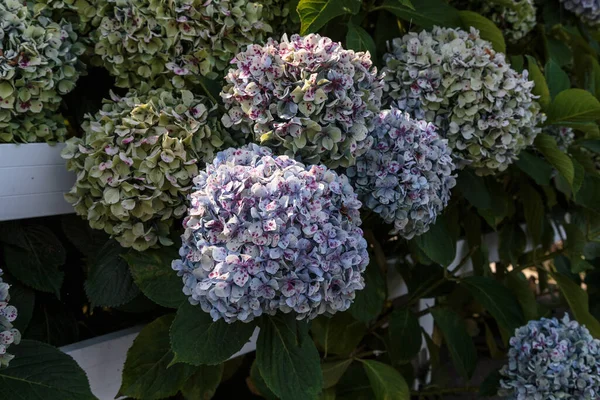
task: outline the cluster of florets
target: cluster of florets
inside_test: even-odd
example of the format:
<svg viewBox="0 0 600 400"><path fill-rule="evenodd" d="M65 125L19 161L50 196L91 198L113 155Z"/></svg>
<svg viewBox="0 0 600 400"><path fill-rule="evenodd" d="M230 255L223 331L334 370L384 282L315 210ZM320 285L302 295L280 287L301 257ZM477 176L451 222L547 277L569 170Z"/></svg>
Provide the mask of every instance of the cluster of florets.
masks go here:
<svg viewBox="0 0 600 400"><path fill-rule="evenodd" d="M98 28L93 35L96 42L95 51L111 74L117 77L117 86L134 88L140 82L146 82L155 87L173 86L180 89L189 83L197 83L199 74L213 79L229 65L230 61L241 47L251 43L263 42L272 31L269 19L286 12L277 1L264 3L246 0L211 0L135 1L101 0L108 5L101 9L104 15Z"/></svg>
<svg viewBox="0 0 600 400"><path fill-rule="evenodd" d="M60 20L65 19L69 21L77 32L84 35L89 32L92 27L98 27L102 11L107 5L106 0L28 0L31 4L35 15L43 15L51 17L55 20Z"/></svg>
<svg viewBox="0 0 600 400"><path fill-rule="evenodd" d="M270 38L264 46L250 45L231 62L236 66L226 76L226 84L221 95L228 109L222 120L225 126L241 130L261 143L275 148L278 153L290 156L310 164L322 163L331 168L346 167L354 164L356 157L370 149L372 139L368 136L369 124L381 107L382 85L368 53L358 52L343 49L341 45L317 34L311 34L304 37L293 35L289 41L285 34L280 43Z"/></svg>
<svg viewBox="0 0 600 400"><path fill-rule="evenodd" d="M9 114L4 114L0 113L0 143L22 143L45 142L51 144L65 141L67 134L67 128L65 124L63 116L57 113L44 111L40 113L29 113L14 117Z"/></svg>
<svg viewBox="0 0 600 400"><path fill-rule="evenodd" d="M431 32L410 33L401 38L394 39L390 47L391 53L385 55L386 66L384 70L385 75L387 102L392 103L397 100L398 107L419 119L434 123L448 140L453 156L459 167L468 165L481 175L505 170L522 149L532 144L540 129L535 126L541 119L540 108L532 92L534 82L528 80L526 70L521 75L512 69L505 59L504 54L495 52L490 43L481 39L478 31L473 28L468 32L457 29L434 27Z"/></svg>
<svg viewBox="0 0 600 400"><path fill-rule="evenodd" d="M544 128L542 131L555 139L559 149L563 151L563 152L567 152L570 146L573 142L575 138L575 134L572 128L567 127L563 127L551 125Z"/></svg>
<svg viewBox="0 0 600 400"><path fill-rule="evenodd" d="M586 400L597 399L600 395L600 341L592 337L587 329L574 321L570 321L568 315L560 321L555 318L532 321L515 331L515 336L510 339L509 359L508 364L501 369L502 380L499 395L516 400L550 400L569 399Z"/></svg>
<svg viewBox="0 0 600 400"><path fill-rule="evenodd" d="M61 102L61 96L71 91L84 67L77 57L84 51L84 46L77 42L77 36L68 22L55 23L45 16L34 17L28 7L17 0L3 0L0 4L0 120L7 120L10 115L21 115L25 113L39 113L43 110L56 110Z"/></svg>
<svg viewBox="0 0 600 400"><path fill-rule="evenodd" d="M490 19L501 29L504 36L509 42L516 42L528 34L536 26L536 8L533 0L503 0L499 1L481 0L455 0L458 6L477 12Z"/></svg>
<svg viewBox="0 0 600 400"><path fill-rule="evenodd" d="M192 304L198 304L216 320L248 322L264 313L272 315L279 311L285 313L294 312L298 319L311 319L320 314L331 314L349 309L357 291L364 287L363 272L368 263L367 244L363 236L359 211L361 204L346 177L320 165L307 166L286 156L275 156L266 148L252 144L240 149L229 149L218 154L213 162L194 179L195 188L190 196L191 204L184 222L185 231L180 252L181 260L174 261L172 267L183 277L184 291Z"/></svg>
<svg viewBox="0 0 600 400"><path fill-rule="evenodd" d="M222 129L215 113L216 107L207 98L195 95L188 91L152 90L142 89L141 93L131 92L122 99L114 95L94 117L88 115L83 127L85 134L82 139L74 138L69 140L62 154L67 161L68 169L77 173L77 181L65 198L73 204L76 212L89 222L92 228L101 229L116 238L123 246L143 250L159 242L164 245L171 243L168 237L172 219L182 217L186 212L185 198L191 188L193 178L198 172L197 163L210 161L218 149L231 139Z"/></svg>
<svg viewBox="0 0 600 400"><path fill-rule="evenodd" d="M451 188L455 186L456 181L453 175L454 166L446 140L440 138L432 124L412 119L399 109L383 110L374 121L374 128L370 135L374 140L372 149L357 159L356 166L348 168L346 172L361 200L367 207L379 214L386 223L394 224L391 234L398 234L408 240L426 232L449 201Z"/></svg>
<svg viewBox="0 0 600 400"><path fill-rule="evenodd" d="M9 299L10 301L9 290L10 286L2 280L2 270L0 270L0 367L7 366L14 357L6 352L11 344L19 344L21 337L20 332L16 329L14 329L11 323L17 318L17 311L15 307L8 305Z"/></svg>
<svg viewBox="0 0 600 400"><path fill-rule="evenodd" d="M596 0L561 0L562 5L563 3L564 8L572 12L585 23L591 26L597 26L600 22L600 1Z"/></svg>

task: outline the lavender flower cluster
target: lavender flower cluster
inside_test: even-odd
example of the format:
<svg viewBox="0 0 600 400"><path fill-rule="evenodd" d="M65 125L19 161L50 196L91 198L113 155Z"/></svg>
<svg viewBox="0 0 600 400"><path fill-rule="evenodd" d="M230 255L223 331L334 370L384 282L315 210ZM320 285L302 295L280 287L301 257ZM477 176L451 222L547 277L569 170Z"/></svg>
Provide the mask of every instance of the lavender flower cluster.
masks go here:
<svg viewBox="0 0 600 400"><path fill-rule="evenodd" d="M347 169L347 174L364 204L382 217L385 222L395 224L391 234L397 234L408 239L426 232L439 214L447 204L450 197L450 190L457 183L453 174L454 166L446 140L440 138L432 124L412 119L405 113L397 109L383 110L375 120L373 130L369 135L375 140L372 149L358 158L356 165Z"/></svg>
<svg viewBox="0 0 600 400"><path fill-rule="evenodd" d="M216 320L249 322L263 313L273 315L278 311L286 313L295 312L298 319L311 319L321 314L347 310L355 297L355 291L364 288L363 272L369 261L366 242L362 234L359 210L361 204L345 176L339 175L323 166L306 166L286 156L275 156L266 148L251 144L240 149L229 149L218 153L214 161L194 179L195 189L190 196L191 204L184 222L185 231L180 252L181 259L173 261L172 266L183 279L185 292L192 304L198 304Z"/></svg>
<svg viewBox="0 0 600 400"><path fill-rule="evenodd" d="M368 134L370 121L380 109L383 85L371 61L369 53L356 52L343 49L341 45L317 34L311 34L304 37L293 35L289 40L285 34L280 43L270 38L264 46L250 44L245 51L238 53L232 62L235 66L226 76L226 84L221 95L228 110L222 120L225 126L241 130L262 144L275 147L280 154L286 154L308 164L322 163L330 168L347 167L354 164L356 157L367 151L372 144Z"/></svg>
<svg viewBox="0 0 600 400"><path fill-rule="evenodd" d="M21 337L20 332L16 329L14 329L11 323L17 318L17 311L15 307L8 305L9 299L10 301L9 290L10 286L2 280L2 271L0 268L0 367L6 367L14 357L14 356L6 352L11 344L19 344Z"/></svg>
<svg viewBox="0 0 600 400"><path fill-rule="evenodd" d="M511 164L521 150L530 145L540 130L536 126L543 116L532 92L534 82L527 79L527 70L520 74L512 69L502 53L496 53L490 43L481 39L478 31L473 28L468 32L458 29L434 27L432 31L413 32L392 41L389 53L384 56L386 65L384 69L386 88L387 103L397 102L399 108L436 125L448 140L455 160L460 168L468 165L481 175L485 175L504 170Z"/></svg>
<svg viewBox="0 0 600 400"><path fill-rule="evenodd" d="M596 26L600 24L600 0L560 0L566 10L568 10L572 12L585 23L591 26Z"/></svg>
<svg viewBox="0 0 600 400"><path fill-rule="evenodd" d="M510 399L521 400L548 400L569 399L586 400L597 399L600 395L600 340L594 339L586 328L573 321L567 315L560 321L555 318L529 322L526 326L516 329L514 337L510 338L509 362L501 370L502 379L499 395Z"/></svg>

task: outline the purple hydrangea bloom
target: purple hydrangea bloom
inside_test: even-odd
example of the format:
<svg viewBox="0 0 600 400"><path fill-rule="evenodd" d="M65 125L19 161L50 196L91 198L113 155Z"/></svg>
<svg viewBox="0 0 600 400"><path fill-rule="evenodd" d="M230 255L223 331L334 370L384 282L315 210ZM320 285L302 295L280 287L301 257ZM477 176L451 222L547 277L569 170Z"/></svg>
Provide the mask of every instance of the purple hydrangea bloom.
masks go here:
<svg viewBox="0 0 600 400"><path fill-rule="evenodd" d="M600 398L600 340L594 339L586 328L573 321L567 315L560 321L555 318L529 321L527 325L517 329L514 336L510 340L510 347L508 355L508 363L500 370L502 377L499 395L509 399L522 400L550 400L567 399L588 400Z"/></svg>
<svg viewBox="0 0 600 400"><path fill-rule="evenodd" d="M369 149L371 144L367 134L369 123L381 106L383 83L372 64L369 53L357 52L343 49L340 44L316 34L304 36L294 35L288 40L285 34L280 43L270 38L264 46L251 45L237 55L232 62L235 66L226 76L226 84L221 95L229 112L222 117L225 127L233 127L253 136L262 144L277 148L278 153L288 155L310 164L322 163L330 168L345 167L354 164L355 158Z"/></svg>
<svg viewBox="0 0 600 400"><path fill-rule="evenodd" d="M600 22L600 0L559 0L563 3L564 8L574 13L578 17L585 23L591 26L597 26Z"/></svg>
<svg viewBox="0 0 600 400"><path fill-rule="evenodd" d="M192 304L198 304L216 320L248 322L264 313L272 315L279 311L296 313L298 319L311 319L320 314L348 310L355 296L355 291L364 288L363 272L369 261L366 242L360 228L359 202L347 178L322 166L306 166L286 156L274 156L269 149L251 144L240 149L231 149L218 153L214 161L194 179L195 188L191 195L180 252L181 259L173 261L172 267L183 277L184 291Z"/></svg>
<svg viewBox="0 0 600 400"><path fill-rule="evenodd" d="M356 166L348 168L347 173L362 201L371 209L380 215L386 223L394 223L393 233L408 239L426 232L439 214L447 204L450 197L450 189L455 186L454 166L446 140L439 137L432 124L412 119L405 113L397 109L383 110L374 123L374 128L370 135L374 140L373 148L358 158Z"/></svg>
<svg viewBox="0 0 600 400"><path fill-rule="evenodd" d="M9 290L10 286L1 279L2 271L0 268L0 367L7 366L14 356L6 352L8 348L11 344L19 344L21 337L20 332L16 329L14 329L11 323L17 318L17 311L15 307L8 305L9 299L10 301Z"/></svg>

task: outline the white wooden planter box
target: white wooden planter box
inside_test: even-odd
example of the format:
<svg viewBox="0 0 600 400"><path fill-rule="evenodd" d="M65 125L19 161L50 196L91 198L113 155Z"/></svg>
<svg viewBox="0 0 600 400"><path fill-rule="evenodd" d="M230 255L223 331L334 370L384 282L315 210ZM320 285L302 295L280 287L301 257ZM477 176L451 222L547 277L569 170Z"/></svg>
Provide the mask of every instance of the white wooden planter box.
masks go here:
<svg viewBox="0 0 600 400"><path fill-rule="evenodd" d="M75 175L65 169L65 161L59 156L64 144L50 146L44 143L35 143L33 144L0 144L0 221L64 214L74 212L72 206L64 200L63 196L72 186L75 181Z"/></svg>

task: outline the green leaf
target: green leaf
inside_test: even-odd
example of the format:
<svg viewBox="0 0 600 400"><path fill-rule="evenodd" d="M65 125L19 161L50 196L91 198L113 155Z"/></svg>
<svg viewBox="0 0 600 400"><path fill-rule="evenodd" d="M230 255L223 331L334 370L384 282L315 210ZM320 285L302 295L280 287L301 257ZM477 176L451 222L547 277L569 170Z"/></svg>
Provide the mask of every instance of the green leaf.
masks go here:
<svg viewBox="0 0 600 400"><path fill-rule="evenodd" d="M181 389L182 394L186 400L207 400L212 398L221 382L224 365L222 364L215 366L205 366L197 367L194 373L184 384Z"/></svg>
<svg viewBox="0 0 600 400"><path fill-rule="evenodd" d="M558 147L554 138L546 134L539 134L535 140L535 146L544 156L549 163L555 167L558 171L567 181L571 185L573 185L575 171L571 160L568 155L561 151Z"/></svg>
<svg viewBox="0 0 600 400"><path fill-rule="evenodd" d="M348 30L346 38L346 47L353 50L358 51L368 51L373 59L376 59L376 46L374 41L370 34L361 27L352 23L348 23Z"/></svg>
<svg viewBox="0 0 600 400"><path fill-rule="evenodd" d="M207 97L209 97L214 104L218 104L222 103L222 99L220 94L222 87L220 82L213 80L207 78L199 74L197 74L194 78L198 81L200 86Z"/></svg>
<svg viewBox="0 0 600 400"><path fill-rule="evenodd" d="M558 65L561 67L566 66L572 63L572 54L571 50L567 44L562 41L555 39L547 37L547 45L550 58ZM547 9L551 7L543 7Z"/></svg>
<svg viewBox="0 0 600 400"><path fill-rule="evenodd" d="M18 312L18 318L11 324L22 333L24 333L32 318L35 302L35 292L19 283L11 278L3 275L3 280L10 285L9 293L10 295L10 305L16 307Z"/></svg>
<svg viewBox="0 0 600 400"><path fill-rule="evenodd" d="M324 362L321 366L324 384L323 387L325 389L336 386L339 381L349 367L353 360L348 358L347 360Z"/></svg>
<svg viewBox="0 0 600 400"><path fill-rule="evenodd" d="M539 96L538 100L544 110L550 105L551 99L550 92L543 73L541 71L535 58L528 55L526 56L528 63L529 77L534 81L535 85L532 91L535 95Z"/></svg>
<svg viewBox="0 0 600 400"><path fill-rule="evenodd" d="M520 195L523 205L525 220L527 224L527 232L535 246L541 243L541 239L544 215L545 210L543 201L541 196L533 186L526 184L521 185Z"/></svg>
<svg viewBox="0 0 600 400"><path fill-rule="evenodd" d="M560 92L552 102L546 111L548 118L547 125L564 125L569 126L569 123L594 122L600 118L600 102L590 93L582 89L577 89L573 88Z"/></svg>
<svg viewBox="0 0 600 400"><path fill-rule="evenodd" d="M131 274L138 288L150 299L161 306L171 308L178 308L185 300L185 296L182 291L183 284L181 278L172 270L171 265L172 260L179 258L177 251L174 247L165 247L158 249L150 249L143 252L130 251L122 256L129 265Z"/></svg>
<svg viewBox="0 0 600 400"><path fill-rule="evenodd" d="M260 396L268 400L279 400L279 398L269 389L260 373L256 360L252 364L250 372L250 377L255 390L259 392Z"/></svg>
<svg viewBox="0 0 600 400"><path fill-rule="evenodd" d="M375 397L369 380L366 374L363 366L359 363L352 363L349 367L336 386L337 400L371 400Z"/></svg>
<svg viewBox="0 0 600 400"><path fill-rule="evenodd" d="M455 313L447 309L440 309L433 309L431 312L437 325L441 331L449 351L454 364L458 372L465 378L470 378L474 371L477 359L475 347L472 340L467 331L462 319Z"/></svg>
<svg viewBox="0 0 600 400"><path fill-rule="evenodd" d="M300 34L305 35L309 33L314 33L318 31L328 22L334 18L348 13L355 14L360 10L361 0L300 0L297 7L297 10L300 17L301 25Z"/></svg>
<svg viewBox="0 0 600 400"><path fill-rule="evenodd" d="M580 189L576 194L575 198L575 202L587 208L595 211L600 210L600 196L597 194L600 193L600 177L595 174L586 173Z"/></svg>
<svg viewBox="0 0 600 400"><path fill-rule="evenodd" d="M483 178L477 175L468 169L465 169L459 172L455 190L459 191L462 195L470 204L479 209L492 209L492 198L490 194Z"/></svg>
<svg viewBox="0 0 600 400"><path fill-rule="evenodd" d="M79 329L77 321L71 310L68 309L65 304L53 296L47 296L45 298L39 296L35 305L32 317L24 334L24 338L40 341L55 346L61 346L76 342L79 338ZM39 301L41 297L43 301Z"/></svg>
<svg viewBox="0 0 600 400"><path fill-rule="evenodd" d="M562 69L554 60L550 59L546 64L545 69L545 76L548 86L551 98L553 99L561 92L570 88L570 80L568 75Z"/></svg>
<svg viewBox="0 0 600 400"><path fill-rule="evenodd" d="M410 23L416 24L425 29L429 29L436 25L447 27L457 27L461 26L461 20L458 10L451 6L443 0L420 0L412 2L412 7L408 6L405 1L397 0L385 0L380 7L389 11L401 19Z"/></svg>
<svg viewBox="0 0 600 400"><path fill-rule="evenodd" d="M410 400L410 390L406 382L400 373L392 367L379 361L369 360L360 360L371 384L376 400Z"/></svg>
<svg viewBox="0 0 600 400"><path fill-rule="evenodd" d="M32 399L55 400L90 400L97 399L91 392L86 374L70 356L47 344L29 340L24 340L17 346L11 346L10 351L15 357L8 367L0 369L0 398L8 400L19 399L27 400Z"/></svg>
<svg viewBox="0 0 600 400"><path fill-rule="evenodd" d="M325 355L331 354L340 355L350 354L360 342L366 332L366 326L363 322L355 320L349 313L336 313L333 317L320 316L313 320L311 326L311 330L313 338L318 345L323 351Z"/></svg>
<svg viewBox="0 0 600 400"><path fill-rule="evenodd" d="M256 358L261 375L269 388L282 400L302 400L315 399L321 391L323 386L323 379L320 366L320 356L308 334L308 324L304 321L296 321L293 314L279 315L263 318L260 333L257 341Z"/></svg>
<svg viewBox="0 0 600 400"><path fill-rule="evenodd" d="M93 307L97 306L116 307L125 304L133 299L139 294L139 290L135 284L129 270L127 262L120 256L128 250L122 247L114 240L110 240L101 249L96 256L91 261L88 277L84 284L86 293Z"/></svg>
<svg viewBox="0 0 600 400"><path fill-rule="evenodd" d="M352 316L357 320L368 323L379 315L384 305L386 297L386 283L378 266L375 262L371 261L364 274L365 286L363 290L356 292L356 296L352 305L349 310Z"/></svg>
<svg viewBox="0 0 600 400"><path fill-rule="evenodd" d="M91 228L88 221L84 220L80 217L75 215L64 215L61 220L61 224L63 232L69 241L82 253L87 257L90 258L111 238L103 231Z"/></svg>
<svg viewBox="0 0 600 400"><path fill-rule="evenodd" d="M535 293L531 289L528 281L522 273L514 274L516 273L509 273L505 279L505 284L515 297L521 306L526 321L534 320L538 318L538 305L536 301Z"/></svg>
<svg viewBox="0 0 600 400"><path fill-rule="evenodd" d="M433 224L427 232L413 239L418 247L433 261L443 266L449 266L454 260L456 252L456 245L449 233L447 227L443 218L438 218L435 224Z"/></svg>
<svg viewBox="0 0 600 400"><path fill-rule="evenodd" d="M422 342L422 334L420 325L418 319L410 310L397 308L393 311L390 318L389 327L390 349L392 361L396 362L405 363L411 360L417 355L421 348Z"/></svg>
<svg viewBox="0 0 600 400"><path fill-rule="evenodd" d="M64 277L64 273L57 268L65 263L66 251L54 233L43 225L19 225L15 223L3 224L0 240L6 243L4 247L4 257L6 269L11 273L11 275L27 286L40 291L54 293L59 297Z"/></svg>
<svg viewBox="0 0 600 400"><path fill-rule="evenodd" d="M511 332L524 324L524 317L519 303L510 290L494 279L482 276L470 276L461 280L461 285L465 286L476 300L480 304L494 317L500 326Z"/></svg>
<svg viewBox="0 0 600 400"><path fill-rule="evenodd" d="M600 153L600 140L596 139L591 139L587 140L582 140L577 142L578 145L596 153Z"/></svg>
<svg viewBox="0 0 600 400"><path fill-rule="evenodd" d="M500 29L492 21L478 13L472 11L462 10L459 14L462 24L466 31L469 31L471 26L479 30L481 38L490 42L496 52L506 53L506 46L504 38Z"/></svg>
<svg viewBox="0 0 600 400"><path fill-rule="evenodd" d="M526 244L526 238L525 234L519 225L514 223L506 223L499 232L499 252L500 260L514 264L518 264L519 257L523 254Z"/></svg>
<svg viewBox="0 0 600 400"><path fill-rule="evenodd" d="M488 397L497 396L498 390L500 386L500 381L502 377L499 372L500 371L495 370L490 373L485 379L480 386L479 391L479 396Z"/></svg>
<svg viewBox="0 0 600 400"><path fill-rule="evenodd" d="M128 396L150 400L159 399L176 395L193 373L195 369L191 365L180 364L168 366L173 356L169 341L169 329L175 316L171 314L159 318L144 327L133 343L132 347L128 350L123 372L122 383L119 392L119 396Z"/></svg>
<svg viewBox="0 0 600 400"><path fill-rule="evenodd" d="M600 338L600 323L589 311L589 305L587 292L565 275L555 272L550 272L550 274L557 284L570 307L576 320L581 324L585 325L593 336L596 338Z"/></svg>
<svg viewBox="0 0 600 400"><path fill-rule="evenodd" d="M238 322L227 324L223 319L213 322L212 318L198 306L194 306L185 301L179 308L170 331L171 343L174 354L173 363L186 363L194 365L213 365L218 364L228 359L242 348L244 344L248 342L255 329L255 324Z"/></svg>

